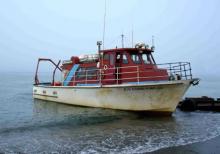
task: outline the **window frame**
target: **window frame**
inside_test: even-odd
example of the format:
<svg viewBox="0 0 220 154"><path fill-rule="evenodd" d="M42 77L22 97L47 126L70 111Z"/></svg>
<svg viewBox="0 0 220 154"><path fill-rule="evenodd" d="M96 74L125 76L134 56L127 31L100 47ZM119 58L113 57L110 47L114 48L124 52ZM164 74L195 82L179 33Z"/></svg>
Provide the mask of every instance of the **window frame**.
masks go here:
<svg viewBox="0 0 220 154"><path fill-rule="evenodd" d="M122 64L129 64L129 62L128 57L126 53L123 53L122 56ZM126 63L124 60L124 56L126 59Z"/></svg>
<svg viewBox="0 0 220 154"><path fill-rule="evenodd" d="M115 54L113 53L109 53L109 65L113 66L114 64L115 66Z"/></svg>
<svg viewBox="0 0 220 154"><path fill-rule="evenodd" d="M136 53L130 53L130 57L132 62L135 64L142 64L142 63L141 59L140 54ZM136 59L136 57L138 57L138 61L134 60ZM135 59L133 59L133 56L136 56Z"/></svg>
<svg viewBox="0 0 220 154"><path fill-rule="evenodd" d="M86 79L86 67L79 67L76 72L76 74L75 78L78 80Z"/></svg>
<svg viewBox="0 0 220 154"><path fill-rule="evenodd" d="M110 58L110 54L106 53L105 53L103 57L104 58L102 59L107 61L108 60L109 62Z"/></svg>
<svg viewBox="0 0 220 154"><path fill-rule="evenodd" d="M142 57L142 60L144 64L152 64L152 60L150 56L151 55L147 53L143 53L141 57ZM145 60L147 60L146 63L143 57L145 54L146 56L147 59Z"/></svg>
<svg viewBox="0 0 220 154"><path fill-rule="evenodd" d="M97 78L97 67L93 66L89 67L86 68L87 76L87 80L90 80L94 78Z"/></svg>

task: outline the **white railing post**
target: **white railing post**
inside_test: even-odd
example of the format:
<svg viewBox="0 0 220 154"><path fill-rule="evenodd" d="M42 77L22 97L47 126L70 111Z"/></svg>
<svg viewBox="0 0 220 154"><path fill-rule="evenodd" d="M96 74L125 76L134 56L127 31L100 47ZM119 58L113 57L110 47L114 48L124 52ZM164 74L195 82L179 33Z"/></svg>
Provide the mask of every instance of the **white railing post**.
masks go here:
<svg viewBox="0 0 220 154"><path fill-rule="evenodd" d="M117 85L119 83L118 80L119 74L118 76L119 71L118 70L118 66L116 71L117 81Z"/></svg>
<svg viewBox="0 0 220 154"><path fill-rule="evenodd" d="M75 82L76 76L76 70L74 73L74 83L77 83Z"/></svg>
<svg viewBox="0 0 220 154"><path fill-rule="evenodd" d="M137 66L137 73L138 85L139 83L139 66Z"/></svg>
<svg viewBox="0 0 220 154"><path fill-rule="evenodd" d="M180 73L181 79L182 77L182 64L183 63L179 62Z"/></svg>
<svg viewBox="0 0 220 154"><path fill-rule="evenodd" d="M101 86L101 80L102 76L101 78L102 73L101 75L101 69L99 69L99 82Z"/></svg>
<svg viewBox="0 0 220 154"><path fill-rule="evenodd" d="M87 71L86 69L86 73L85 77L86 75L85 84L87 84Z"/></svg>
<svg viewBox="0 0 220 154"><path fill-rule="evenodd" d="M61 81L61 85L63 85L64 81L63 77L64 79L63 74L63 72L61 72L61 77L60 75L61 80L59 81Z"/></svg>

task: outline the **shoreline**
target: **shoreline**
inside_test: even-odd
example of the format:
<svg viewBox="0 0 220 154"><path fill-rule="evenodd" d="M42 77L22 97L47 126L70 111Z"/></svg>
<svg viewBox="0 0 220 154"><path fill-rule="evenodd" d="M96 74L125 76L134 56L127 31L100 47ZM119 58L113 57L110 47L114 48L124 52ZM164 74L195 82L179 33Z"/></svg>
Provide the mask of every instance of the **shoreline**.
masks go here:
<svg viewBox="0 0 220 154"><path fill-rule="evenodd" d="M209 140L195 143L184 145L177 146L173 147L164 148L148 153L155 154L167 154L171 153L182 154L188 153L186 154L215 154L220 153L220 136L218 136L214 138Z"/></svg>

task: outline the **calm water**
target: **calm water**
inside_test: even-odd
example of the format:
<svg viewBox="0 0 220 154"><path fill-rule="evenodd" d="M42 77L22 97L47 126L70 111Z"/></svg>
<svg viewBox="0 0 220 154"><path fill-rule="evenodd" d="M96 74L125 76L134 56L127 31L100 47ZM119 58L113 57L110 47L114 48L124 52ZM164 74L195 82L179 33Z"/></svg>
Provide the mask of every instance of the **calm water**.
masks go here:
<svg viewBox="0 0 220 154"><path fill-rule="evenodd" d="M119 153L140 153L153 151L165 147L189 144L210 139L220 135L220 113L204 112L193 112L189 113L183 112L177 110L172 117L149 117L142 115L129 112L103 109L77 107L42 101L32 99L32 84L33 74L29 73L21 73L17 74L9 73L5 74L1 73L0 80L0 153L47 153L51 152L66 153ZM189 96L196 96L207 95L215 97L220 97L218 88L220 85L217 78L209 80L203 80L201 85L196 88L192 88L187 94Z"/></svg>

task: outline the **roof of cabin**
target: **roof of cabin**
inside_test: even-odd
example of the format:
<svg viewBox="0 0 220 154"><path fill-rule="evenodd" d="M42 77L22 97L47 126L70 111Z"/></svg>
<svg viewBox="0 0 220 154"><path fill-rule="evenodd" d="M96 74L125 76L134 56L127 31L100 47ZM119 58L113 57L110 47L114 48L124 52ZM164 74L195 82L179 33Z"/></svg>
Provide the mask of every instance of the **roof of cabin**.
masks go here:
<svg viewBox="0 0 220 154"><path fill-rule="evenodd" d="M100 52L122 52L126 51L131 52L136 52L134 51L138 52L139 51L152 52L154 51L148 48L115 48L113 49L100 50Z"/></svg>

